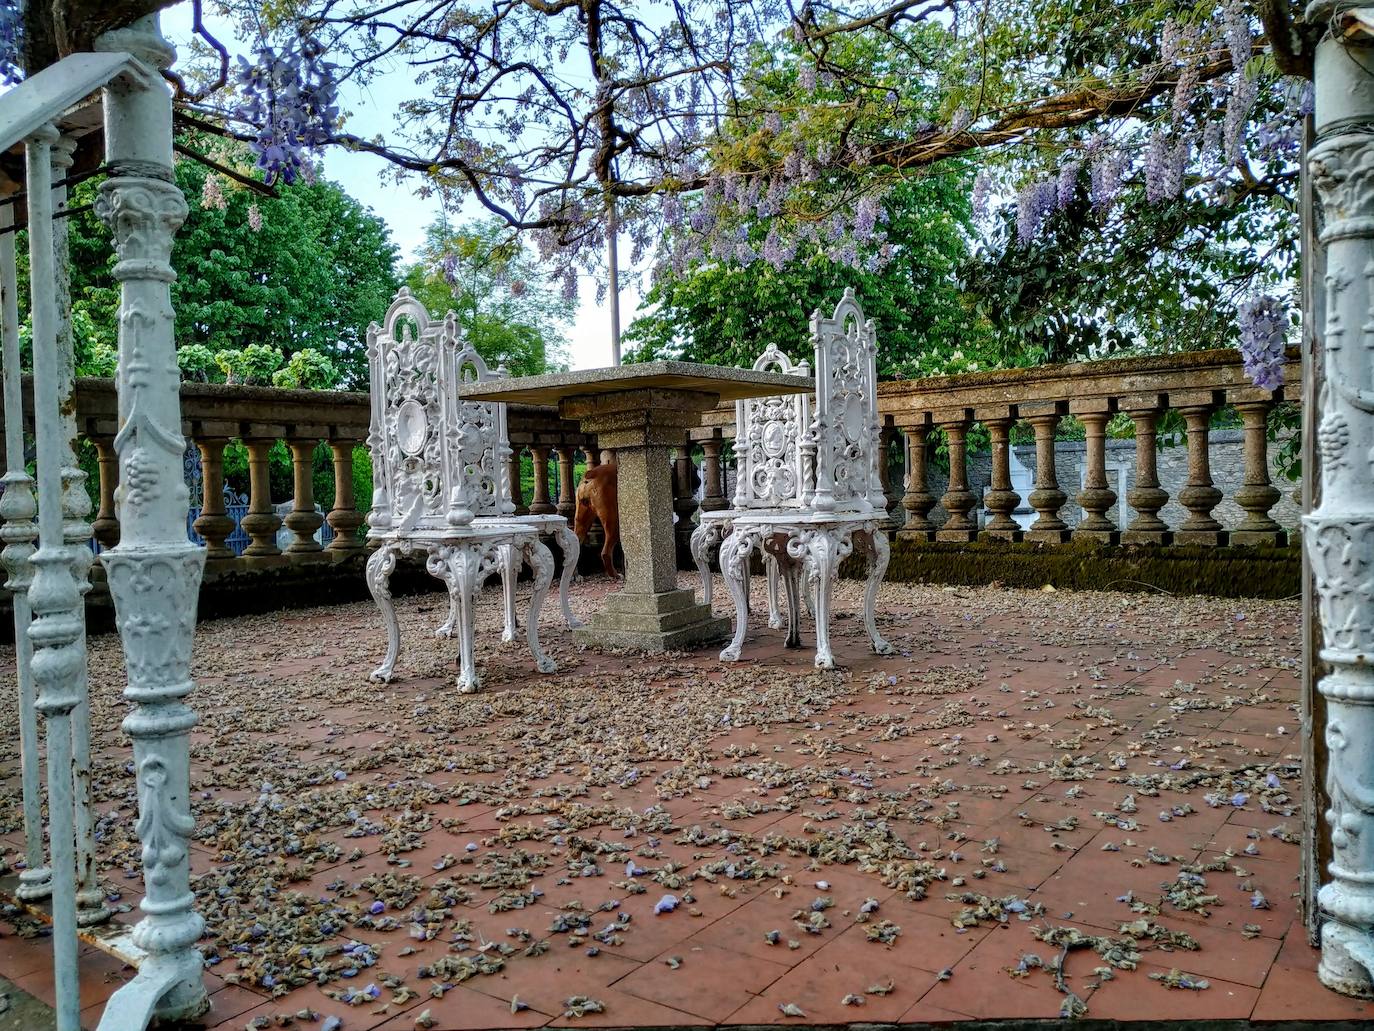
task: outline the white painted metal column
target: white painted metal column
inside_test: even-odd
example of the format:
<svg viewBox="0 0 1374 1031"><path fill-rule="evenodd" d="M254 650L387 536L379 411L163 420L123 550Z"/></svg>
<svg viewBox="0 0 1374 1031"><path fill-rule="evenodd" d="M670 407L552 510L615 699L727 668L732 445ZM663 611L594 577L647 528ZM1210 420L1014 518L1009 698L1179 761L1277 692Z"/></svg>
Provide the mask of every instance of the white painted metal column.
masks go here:
<svg viewBox="0 0 1374 1031"><path fill-rule="evenodd" d="M77 930L73 793L72 712L79 703L85 663L83 604L63 537L61 465L62 431L58 409L59 368L52 226L51 151L59 132L49 123L31 134L26 141L33 340L33 381L37 458L39 546L31 561L36 571L28 593L34 617L28 631L33 650L31 669L37 692L36 707L46 718L51 877L52 930L57 1031L78 1031L80 1006L77 966Z"/></svg>
<svg viewBox="0 0 1374 1031"><path fill-rule="evenodd" d="M107 1031L144 1028L155 1016L167 1020L192 1019L208 1010L201 955L194 946L204 928L190 887L189 840L194 824L190 811L189 736L198 719L185 700L193 687L189 668L205 551L188 541L185 530L189 499L181 465L184 451L170 286L175 277L170 261L174 236L188 209L173 176L171 98L165 83L157 82L145 90L104 90L106 153L111 175L101 187L95 210L112 230L118 259L113 275L121 285L118 377L119 430L114 442L121 471L116 501L121 529L120 544L102 555L129 671L125 696L134 706L122 726L133 740L145 889L142 920L133 931L134 943L148 952L136 978L110 998L99 1026ZM98 49L126 52L154 67L170 67L176 53L161 36L156 14L100 38Z"/></svg>
<svg viewBox="0 0 1374 1031"><path fill-rule="evenodd" d="M57 410L61 425L61 473L64 540L71 558L73 577L83 598L90 590L89 571L94 557L89 545L91 503L85 487L86 475L78 465L75 393L75 346L71 321L70 277L67 208L68 190L64 182L72 164L76 141L64 135L52 147L54 278L52 282L58 362ZM91 782L89 696L86 655L85 604L77 609L83 623L77 644L81 648L79 701L72 713L73 783L78 917L78 925L88 926L107 921L111 915L98 882L95 865Z"/></svg>
<svg viewBox="0 0 1374 1031"><path fill-rule="evenodd" d="M1326 220L1320 237L1326 248L1324 347L1325 383L1318 402L1317 448L1321 467L1321 505L1304 519L1304 543L1314 575L1322 633L1321 657L1331 670L1317 685L1327 704L1325 738L1329 751L1327 783L1333 859L1329 867L1330 882L1320 889L1322 956L1318 974L1324 984L1347 995L1374 998L1374 45L1374 9L1327 3L1312 4L1308 19L1331 26L1317 50L1315 62L1317 143L1309 150L1308 169Z"/></svg>
<svg viewBox="0 0 1374 1031"><path fill-rule="evenodd" d="M20 897L34 902L48 897L50 888L43 835L41 777L36 709L31 669L32 647L27 634L32 617L28 594L33 572L30 563L37 537L37 505L32 480L26 472L17 297L17 275L14 231L6 231L13 223L12 205L0 206L0 333L3 337L3 367L6 468L3 493L0 497L0 539L4 545L0 558L7 573L7 589L11 592L15 639L23 811L25 836L25 864L17 891Z"/></svg>

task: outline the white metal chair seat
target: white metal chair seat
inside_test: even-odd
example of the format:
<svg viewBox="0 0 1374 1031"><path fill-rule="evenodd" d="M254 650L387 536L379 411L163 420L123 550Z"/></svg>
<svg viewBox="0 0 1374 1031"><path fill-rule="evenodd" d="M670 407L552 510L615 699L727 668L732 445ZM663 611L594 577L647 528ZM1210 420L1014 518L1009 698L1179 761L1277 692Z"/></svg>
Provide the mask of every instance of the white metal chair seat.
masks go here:
<svg viewBox="0 0 1374 1031"><path fill-rule="evenodd" d="M705 603L710 604L713 589L707 555L712 544L720 542L720 567L735 606L735 633L719 657L730 662L739 659L747 628L749 562L755 550L761 554L768 574L769 626L782 627L777 598L780 583L787 600L787 647L800 647L801 584L804 577L816 627L816 667L834 668L829 636L831 598L840 563L857 549L867 560L863 618L871 646L878 655L895 651L876 629L875 610L877 591L889 563L889 545L882 525L887 509L879 475L880 440L876 403L875 333L848 289L830 318L814 312L811 323L816 369L816 406L813 418L807 395L750 399L737 402L737 472L735 497L731 509L703 513L690 545L701 576ZM795 365L771 344L754 364L756 371L772 367L789 374L811 375L806 362Z"/></svg>
<svg viewBox="0 0 1374 1031"><path fill-rule="evenodd" d="M378 545L367 566L367 584L382 613L388 636L387 653L372 679L390 681L399 652L399 629L388 584L399 557L423 551L428 572L444 581L450 595L449 618L437 634L459 640L459 690L472 693L480 686L474 655L474 609L477 592L492 574L502 576L505 614L504 641L516 641L515 584L521 564L530 566L535 581L524 630L538 671L555 672L556 664L539 649L538 615L552 578L554 558L540 537L554 535L565 557L559 595L564 619L575 627L567 594L581 549L565 518L555 514L515 516L509 480L509 447L504 403L458 401L455 388L464 380L496 378L473 348L464 346L452 311L442 323L432 323L425 308L403 287L386 313L385 326L371 325L368 336L373 424L368 438L374 465L374 494L367 538Z"/></svg>

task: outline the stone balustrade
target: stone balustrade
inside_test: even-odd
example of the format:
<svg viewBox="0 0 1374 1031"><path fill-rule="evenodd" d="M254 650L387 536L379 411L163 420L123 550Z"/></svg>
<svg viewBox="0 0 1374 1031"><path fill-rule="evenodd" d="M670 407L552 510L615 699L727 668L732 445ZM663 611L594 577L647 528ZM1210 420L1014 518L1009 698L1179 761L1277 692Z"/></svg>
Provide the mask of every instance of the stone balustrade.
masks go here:
<svg viewBox="0 0 1374 1031"><path fill-rule="evenodd" d="M1274 403L1298 396L1300 363L1290 355L1283 388L1273 393L1255 388L1244 375L1237 352L1222 350L880 383L878 401L889 462L880 463L891 508L888 528L899 541L1064 543L1216 545L1285 544L1289 533L1270 514L1282 495L1272 481L1265 420ZM366 498L354 498L353 454L366 440L370 411L366 394L188 383L181 387L183 431L199 452L201 472L193 529L207 547L206 585L253 570L314 570L362 559ZM614 459L550 409L512 404L509 411L513 497L519 513L574 515L576 467ZM735 407L723 404L685 437L674 453L674 509L680 557L686 567L697 508L709 511L727 506ZM92 532L103 549L120 539L114 503L117 474L113 445L118 420L113 380L83 379L77 389L78 427L95 449L100 487ZM1233 407L1242 426L1226 433L1243 448L1243 471L1226 496L1212 475L1209 418L1225 406ZM237 522L226 504L223 457L231 440L242 443L248 458L248 491ZM288 449L294 472L291 498L272 496L268 455L279 440ZM331 450L333 498L315 498L314 456L321 441ZM1177 447L1157 448L1161 421L1168 411L1178 412ZM1123 453L1121 431L1129 427L1128 471L1112 479L1106 459ZM1174 467L1187 463L1172 496L1160 483L1161 455ZM1055 442L1058 429L1071 417L1083 425L1082 443ZM1018 491L1011 480L1018 453L1034 479ZM1072 483L1063 476L1065 446L1074 450ZM599 526L583 554L597 555ZM1224 527L1217 508L1240 514ZM534 471L532 491L520 472Z"/></svg>
<svg viewBox="0 0 1374 1031"><path fill-rule="evenodd" d="M1256 388L1244 374L1238 352L1227 349L1153 357L1108 360L881 383L877 395L885 443L902 438L900 490L890 462L881 462L889 501L902 517L890 524L901 540L964 543L980 540L1055 544L1084 539L1106 544L1253 545L1286 543L1286 530L1269 514L1282 497L1272 478L1266 418L1275 403L1299 398L1301 370L1296 352L1289 352L1284 386L1274 393ZM1211 472L1211 416L1229 405L1240 417L1244 477L1228 498L1243 514L1227 528L1213 514L1224 498ZM1161 483L1158 468L1160 424L1169 411L1177 412L1188 466L1185 479L1174 500L1184 511L1171 525L1160 514L1172 499ZM721 448L735 433L733 406L721 405L693 435L703 452L706 482L721 482ZM1064 482L1056 465L1058 431L1069 418L1082 424L1084 438L1081 482ZM1129 488L1121 499L1107 476L1108 428L1134 436L1134 468L1128 471ZM1024 424L1034 438L1033 481L1023 495L1012 485L1013 428ZM984 429L991 474L981 495L972 482L970 440L977 425ZM943 491L934 490L937 431L946 446L940 464L949 466ZM1027 506L1034 511L1034 522L1012 518ZM1078 507L1071 523L1063 511L1072 502Z"/></svg>
<svg viewBox="0 0 1374 1031"><path fill-rule="evenodd" d="M322 572L329 564L354 564L367 550L362 528L368 499L354 497L354 456L368 435L370 410L368 394L184 382L181 387L182 432L201 457L198 495L189 499L195 517L191 527L206 546L206 585L250 571L301 568ZM599 458L593 440L546 408L511 405L508 414L515 498L522 512L557 512L571 518L574 507L574 470L580 451L594 465ZM118 426L117 398L113 379L81 379L76 391L78 432L93 444L98 468L98 503L91 529L102 550L115 546L121 533L114 502L118 478L113 445ZM226 449L235 440L247 451L248 475L246 510L236 522L226 502L224 462ZM269 475L270 453L278 441L285 443L293 468L291 497L273 497ZM334 487L332 497L315 498L314 457L321 441L331 450ZM525 509L520 490L520 455L532 455L535 477L533 495ZM325 545L316 536L326 522L331 533ZM238 532L248 538L236 548L230 538ZM25 413L33 412L27 377ZM283 526L291 538L283 548L278 539ZM283 517L281 502L291 505Z"/></svg>

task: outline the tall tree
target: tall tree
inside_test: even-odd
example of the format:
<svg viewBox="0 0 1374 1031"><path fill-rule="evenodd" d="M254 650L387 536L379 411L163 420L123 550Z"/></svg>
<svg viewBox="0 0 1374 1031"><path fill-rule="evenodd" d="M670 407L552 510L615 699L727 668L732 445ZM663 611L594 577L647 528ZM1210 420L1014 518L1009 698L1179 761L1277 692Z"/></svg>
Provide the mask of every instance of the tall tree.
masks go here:
<svg viewBox="0 0 1374 1031"><path fill-rule="evenodd" d="M475 221L452 227L443 219L429 226L417 263L406 272L405 282L435 317L453 309L466 338L492 368L503 364L512 375L534 375L566 368L567 331L575 314L575 305L549 286L543 274L516 235L498 219Z"/></svg>
<svg viewBox="0 0 1374 1031"><path fill-rule="evenodd" d="M384 222L326 178L279 186L276 197L265 197L237 187L232 181L194 161L182 160L176 166L177 181L188 198L189 214L174 240L173 265L179 275L173 287L178 347L200 347L213 354L260 344L278 350L286 360L308 348L327 356L339 371L341 386L366 389L365 330L384 313L398 284L395 249ZM112 272L115 259L107 227L89 211L74 216L71 235L73 296L90 317L94 340L112 342L119 300ZM91 182L78 187L77 205L95 188Z"/></svg>

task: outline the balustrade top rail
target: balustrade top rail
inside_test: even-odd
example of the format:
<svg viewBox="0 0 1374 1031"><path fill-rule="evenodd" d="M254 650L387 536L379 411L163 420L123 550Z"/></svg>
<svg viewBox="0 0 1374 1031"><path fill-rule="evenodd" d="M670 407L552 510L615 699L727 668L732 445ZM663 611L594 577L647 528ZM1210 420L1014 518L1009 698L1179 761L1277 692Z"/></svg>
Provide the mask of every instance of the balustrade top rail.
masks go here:
<svg viewBox="0 0 1374 1031"><path fill-rule="evenodd" d="M281 439L314 438L334 441L365 440L371 423L369 394L359 392L278 388L274 387L186 382L180 388L183 433L195 440L210 438L260 438ZM515 404L507 406L511 443L592 446L595 439L579 431L576 423L559 418L554 408ZM84 434L92 438L112 437L118 429L117 395L113 378L80 378L76 385L77 418ZM26 425L32 428L31 378L24 377Z"/></svg>
<svg viewBox="0 0 1374 1031"><path fill-rule="evenodd" d="M878 411L887 425L904 426L926 425L958 418L1001 418L1040 413L1044 404L1061 405L1061 414L1179 407L1196 404L1299 399L1302 366L1298 349L1290 349L1284 367L1284 386L1273 393L1254 386L1245 374L1238 350L1227 348L1167 355L1111 359L889 381L878 384ZM721 405L707 416L693 438L734 437L735 408L732 403Z"/></svg>
<svg viewBox="0 0 1374 1031"><path fill-rule="evenodd" d="M1254 386L1244 371L1238 350L1228 348L1168 355L1113 359L891 381L878 385L880 413L898 426L908 424L911 416L964 409L976 419L978 411L1037 406L1044 402L1068 403L1069 413L1179 407L1209 400L1215 404L1298 398L1301 370L1299 351L1290 348L1284 368L1284 386L1273 392Z"/></svg>

